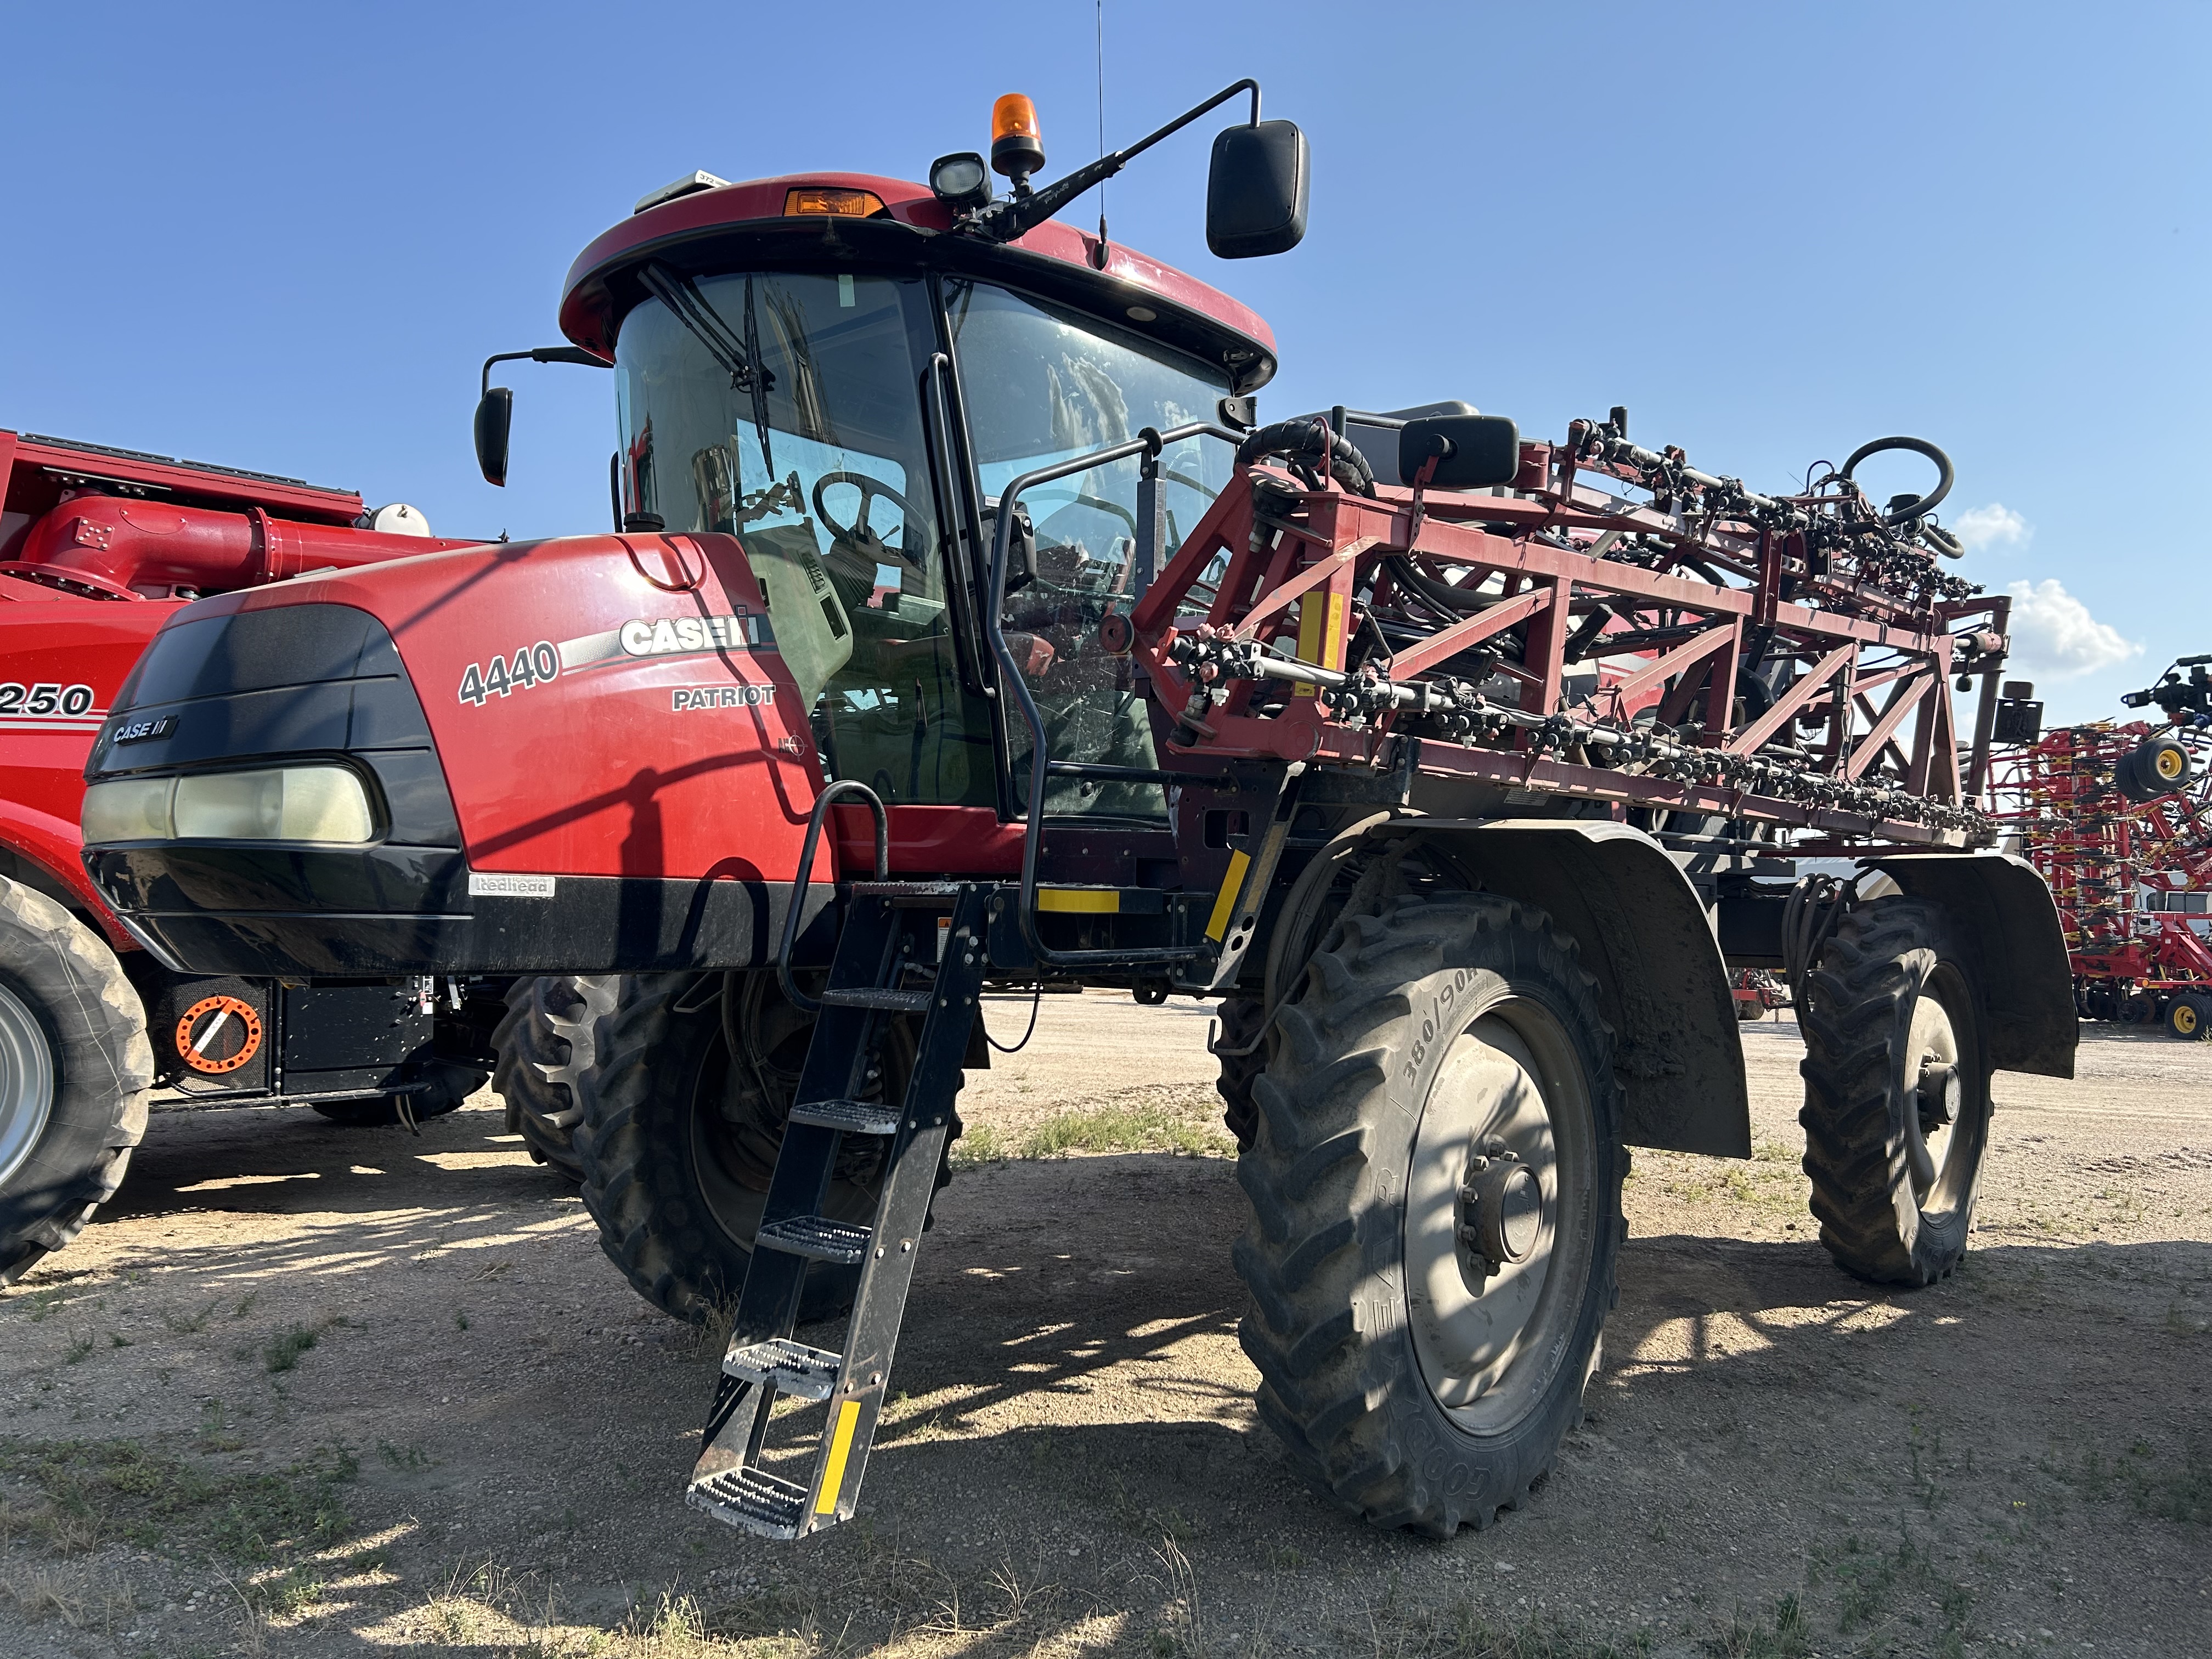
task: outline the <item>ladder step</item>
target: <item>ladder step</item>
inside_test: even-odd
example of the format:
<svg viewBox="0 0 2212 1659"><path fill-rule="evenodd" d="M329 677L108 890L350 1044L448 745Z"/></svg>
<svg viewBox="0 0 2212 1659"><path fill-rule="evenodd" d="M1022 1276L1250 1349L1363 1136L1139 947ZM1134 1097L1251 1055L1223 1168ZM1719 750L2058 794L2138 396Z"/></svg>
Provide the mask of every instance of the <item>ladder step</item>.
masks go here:
<svg viewBox="0 0 2212 1659"><path fill-rule="evenodd" d="M835 1129L851 1134L888 1136L896 1133L902 1116L900 1109L885 1104L841 1099L804 1103L792 1108L790 1121Z"/></svg>
<svg viewBox="0 0 2212 1659"><path fill-rule="evenodd" d="M823 1217L809 1215L790 1218L761 1227L756 1243L787 1253L845 1265L858 1265L865 1260L872 1233L870 1228L836 1222Z"/></svg>
<svg viewBox="0 0 2212 1659"><path fill-rule="evenodd" d="M933 908L948 907L962 890L962 884L952 882L878 882L871 880L848 884L848 891L854 896L878 897L894 900L924 900L938 902Z"/></svg>
<svg viewBox="0 0 2212 1659"><path fill-rule="evenodd" d="M870 988L824 989L819 1000L827 1006L867 1008L908 1013L926 1013L931 1006L933 993L927 988L909 990Z"/></svg>
<svg viewBox="0 0 2212 1659"><path fill-rule="evenodd" d="M780 1337L735 1349L726 1355L722 1365L726 1375L748 1382L772 1387L786 1395L813 1401L827 1401L834 1390L842 1363L841 1355Z"/></svg>
<svg viewBox="0 0 2212 1659"><path fill-rule="evenodd" d="M688 1501L726 1523L770 1539L790 1540L798 1537L807 1495L807 1489L755 1468L732 1468L692 1483L687 1493Z"/></svg>

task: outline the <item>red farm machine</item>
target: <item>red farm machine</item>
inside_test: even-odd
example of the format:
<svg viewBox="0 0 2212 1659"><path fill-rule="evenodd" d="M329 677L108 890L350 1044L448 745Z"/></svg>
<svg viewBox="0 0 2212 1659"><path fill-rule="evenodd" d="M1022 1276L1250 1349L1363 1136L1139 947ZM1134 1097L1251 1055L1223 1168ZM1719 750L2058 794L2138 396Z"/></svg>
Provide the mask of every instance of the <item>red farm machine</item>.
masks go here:
<svg viewBox="0 0 2212 1659"><path fill-rule="evenodd" d="M1306 147L1244 82L1142 142L1044 187L1033 110L1001 100L991 155L942 157L926 185L851 173L678 184L585 250L566 283L562 330L617 381L616 532L450 553L202 600L166 629L90 762L105 835L85 854L99 890L179 971L526 975L502 1060L579 1176L609 1254L657 1305L694 1318L732 1297L735 1325L689 1496L722 1521L788 1539L853 1515L963 1078L984 1055L978 998L1054 979L1218 1000L1221 1074L1251 1219L1236 1249L1261 1414L1314 1486L1374 1522L1443 1535L1521 1502L1577 1418L1613 1292L1628 1146L1744 1158L1751 1135L1731 979L1747 969L1788 975L1808 1044L1806 1169L1827 1249L1868 1279L1925 1285L1961 1259L1988 1135L1993 1068L2070 1076L2076 1023L2057 911L2033 868L1996 852L1982 793L2007 612L1945 568L1960 549L1933 517L1950 464L1920 440L1882 440L1779 496L1632 441L1621 410L1540 441L1462 404L1259 423L1251 400L1277 362L1266 324L1225 295L1050 216L1170 132L1248 92L1250 112L1214 139L1206 233L1225 258L1281 252L1304 233ZM283 846L169 834L158 808L178 780L240 769L340 777L355 833ZM224 678L276 656L298 700L380 684L422 763L397 788L375 757L291 737L284 704ZM1876 504L1852 476L1864 455L1902 447L1936 465L1936 489ZM485 475L504 476L508 395L493 388L478 412ZM1857 860L1888 883L1795 877L1802 856ZM1952 678L1981 688L1970 731L1954 718Z"/></svg>
<svg viewBox="0 0 2212 1659"><path fill-rule="evenodd" d="M2001 748L1992 781L1991 813L2019 841L2021 851L2046 878L2060 910L2081 1017L2134 1025L2162 1024L2172 1036L2194 1041L2212 1036L2212 919L2206 911L2212 872L2212 654L2182 658L2154 685L2122 699L2131 708L2159 708L2164 720L2095 723L2019 732L2020 746ZM2008 685L1999 726L2014 708L2033 710L2029 687Z"/></svg>
<svg viewBox="0 0 2212 1659"><path fill-rule="evenodd" d="M0 1279L1 1285L71 1237L118 1186L146 1126L151 1086L176 1107L305 1100L340 1121L385 1121L451 1109L483 1079L483 1006L434 1012L428 981L395 986L381 976L280 984L270 975L196 975L162 965L140 946L87 877L79 853L84 765L95 740L124 757L144 742L175 750L179 727L200 722L191 684L136 675L143 652L167 621L205 594L267 587L311 573L472 545L429 538L419 514L400 504L369 512L357 495L267 475L0 430ZM251 773L197 783L172 803L174 819L233 836L260 824L313 832L315 808ZM371 735L361 706L315 708L281 693L294 738L343 747ZM249 653L229 662L225 690L286 684L290 664ZM175 709L144 721L118 721L111 714L151 690Z"/></svg>

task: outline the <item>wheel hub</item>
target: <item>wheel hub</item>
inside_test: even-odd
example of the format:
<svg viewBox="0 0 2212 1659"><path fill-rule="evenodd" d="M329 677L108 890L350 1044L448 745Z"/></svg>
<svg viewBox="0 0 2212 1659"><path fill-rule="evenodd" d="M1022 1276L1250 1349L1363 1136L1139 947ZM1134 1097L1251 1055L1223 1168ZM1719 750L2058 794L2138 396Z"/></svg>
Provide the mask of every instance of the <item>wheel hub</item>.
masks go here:
<svg viewBox="0 0 2212 1659"><path fill-rule="evenodd" d="M1542 1391L1578 1306L1575 1296L1590 1250L1588 1100L1568 1036L1549 1012L1516 999L1492 1007L1452 1037L1426 1092L1407 1181L1404 1245L1409 1325L1425 1380L1434 1400L1469 1431L1492 1432L1514 1421Z"/></svg>
<svg viewBox="0 0 2212 1659"><path fill-rule="evenodd" d="M1954 1064L1932 1060L1922 1066L1917 1082L1919 1113L1923 1129L1930 1131L1956 1123L1963 1105L1963 1082Z"/></svg>
<svg viewBox="0 0 2212 1659"><path fill-rule="evenodd" d="M41 1138L52 1112L56 1081L51 1053L43 1030L30 1008L5 987L0 985L0 1182L8 1180L28 1159Z"/></svg>
<svg viewBox="0 0 2212 1659"><path fill-rule="evenodd" d="M1543 1200L1540 1188L1532 1170L1499 1138L1489 1137L1470 1155L1466 1176L1458 1191L1457 1240L1472 1258L1469 1265L1488 1278L1496 1276L1505 1266L1525 1263L1534 1255L1543 1226Z"/></svg>

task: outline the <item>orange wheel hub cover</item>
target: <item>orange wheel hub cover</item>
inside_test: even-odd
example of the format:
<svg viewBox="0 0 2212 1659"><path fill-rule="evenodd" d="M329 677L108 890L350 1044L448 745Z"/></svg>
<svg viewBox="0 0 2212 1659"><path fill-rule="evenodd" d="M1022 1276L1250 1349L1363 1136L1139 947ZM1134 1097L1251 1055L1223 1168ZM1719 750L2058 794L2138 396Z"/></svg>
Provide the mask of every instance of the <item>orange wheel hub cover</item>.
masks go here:
<svg viewBox="0 0 2212 1659"><path fill-rule="evenodd" d="M252 1005L228 994L208 997L191 1006L179 1020L175 1032L175 1045L180 1057L196 1072L220 1075L243 1066L258 1053L263 1036L262 1021ZM234 1051L216 1058L230 1046L229 1029L234 1025L241 1036Z"/></svg>

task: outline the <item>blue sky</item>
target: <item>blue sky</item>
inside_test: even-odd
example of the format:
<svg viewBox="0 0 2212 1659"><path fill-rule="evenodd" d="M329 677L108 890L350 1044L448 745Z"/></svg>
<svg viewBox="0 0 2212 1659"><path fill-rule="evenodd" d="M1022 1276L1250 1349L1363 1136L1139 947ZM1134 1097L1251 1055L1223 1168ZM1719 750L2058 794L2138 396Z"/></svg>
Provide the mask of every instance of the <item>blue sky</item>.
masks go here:
<svg viewBox="0 0 2212 1659"><path fill-rule="evenodd" d="M2027 596L2017 640L2055 718L2102 715L2179 653L2212 650L2207 533L2193 513L2209 447L2205 83L2212 9L2200 5L1327 6L1105 3L1106 133L1116 145L1248 72L1314 145L1311 231L1293 254L1232 266L1205 252L1200 216L1207 125L1142 160L1110 188L1113 234L1237 293L1272 320L1284 354L1266 411L1465 398L1540 436L1625 403L1640 441L1681 443L1695 465L1776 489L1872 435L1918 433L1949 448L1960 477L1946 516L1978 543L1965 574ZM517 369L516 465L505 492L477 477L467 435L479 363L489 352L552 342L557 285L574 254L647 190L697 167L734 179L836 166L918 177L935 154L986 145L992 97L1018 88L1037 97L1054 174L1093 155L1098 120L1091 3L882 5L829 7L22 7L10 15L0 295L0 424L307 477L419 505L442 533L547 534L602 525L613 399L604 375L526 364Z"/></svg>

